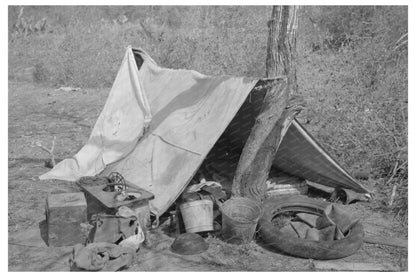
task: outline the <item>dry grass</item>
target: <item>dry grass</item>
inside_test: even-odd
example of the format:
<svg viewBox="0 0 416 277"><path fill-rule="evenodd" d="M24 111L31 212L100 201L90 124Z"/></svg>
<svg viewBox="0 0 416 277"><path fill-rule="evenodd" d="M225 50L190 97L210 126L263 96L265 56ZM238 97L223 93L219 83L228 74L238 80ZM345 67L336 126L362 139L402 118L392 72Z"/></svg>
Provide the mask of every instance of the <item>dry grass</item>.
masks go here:
<svg viewBox="0 0 416 277"><path fill-rule="evenodd" d="M47 153L35 146L35 142L40 141L43 145L50 146L53 136L57 137L55 151L57 158L72 156L87 141L93 125L103 105L108 92L107 90L99 91L90 90L63 95L63 93L30 84L10 83L9 88L9 186L9 231L21 231L37 222L44 217L45 202L47 193L77 189L74 185L64 181L40 181L37 177L48 170L44 166L44 161L50 158ZM68 101L72 104L67 105Z"/></svg>

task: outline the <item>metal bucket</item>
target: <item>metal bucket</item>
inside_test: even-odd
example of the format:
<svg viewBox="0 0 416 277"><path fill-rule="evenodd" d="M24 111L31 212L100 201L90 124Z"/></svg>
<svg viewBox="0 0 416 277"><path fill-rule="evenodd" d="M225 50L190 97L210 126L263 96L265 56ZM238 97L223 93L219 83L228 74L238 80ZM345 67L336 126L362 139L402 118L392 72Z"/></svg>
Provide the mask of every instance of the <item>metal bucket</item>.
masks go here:
<svg viewBox="0 0 416 277"><path fill-rule="evenodd" d="M230 199L223 204L221 208L222 214L222 233L223 239L227 242L235 244L242 244L249 243L253 239L258 221L261 216L262 211L261 207L259 203L253 200L246 198L239 197L235 197Z"/></svg>
<svg viewBox="0 0 416 277"><path fill-rule="evenodd" d="M208 231L213 231L213 202L210 200L195 200L197 201L188 202L184 203L179 206L185 226L186 232L190 233L194 233Z"/></svg>

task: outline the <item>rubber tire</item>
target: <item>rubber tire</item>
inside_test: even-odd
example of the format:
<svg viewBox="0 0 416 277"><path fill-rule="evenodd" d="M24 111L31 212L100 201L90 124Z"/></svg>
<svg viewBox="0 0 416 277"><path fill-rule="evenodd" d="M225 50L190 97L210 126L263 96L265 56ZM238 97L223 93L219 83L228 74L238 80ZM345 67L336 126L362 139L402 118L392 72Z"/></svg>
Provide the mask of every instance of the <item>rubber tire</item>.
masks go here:
<svg viewBox="0 0 416 277"><path fill-rule="evenodd" d="M353 254L360 248L363 242L364 234L363 224L359 221L355 224L345 238L339 240L329 241L315 241L293 237L280 232L279 228L272 224L272 219L277 215L288 211L312 213L318 215L322 215L325 209L330 203L309 198L304 196L297 195L295 196L282 196L270 198L265 201L263 206L264 212L259 221L259 232L261 237L266 244L272 248L296 257L309 258L320 260L327 260L344 258Z"/></svg>

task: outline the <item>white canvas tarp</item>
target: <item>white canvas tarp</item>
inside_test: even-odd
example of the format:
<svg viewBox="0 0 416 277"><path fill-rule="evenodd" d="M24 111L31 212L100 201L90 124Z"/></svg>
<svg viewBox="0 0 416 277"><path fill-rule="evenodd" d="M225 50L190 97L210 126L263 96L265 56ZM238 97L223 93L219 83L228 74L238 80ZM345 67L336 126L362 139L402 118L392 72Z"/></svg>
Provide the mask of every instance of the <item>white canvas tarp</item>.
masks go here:
<svg viewBox="0 0 416 277"><path fill-rule="evenodd" d="M63 161L50 171L39 177L43 179L58 179L74 181L83 176L92 176L104 171L108 172L115 171L120 172L126 180L155 194L155 199L151 203L152 213L159 214L167 209L182 191L205 157L234 116L258 80L225 76L215 77L206 76L191 70L176 70L161 68L142 50L134 50L129 47L103 110L98 119L87 144L72 158ZM134 56L134 51L144 59L139 71Z"/></svg>

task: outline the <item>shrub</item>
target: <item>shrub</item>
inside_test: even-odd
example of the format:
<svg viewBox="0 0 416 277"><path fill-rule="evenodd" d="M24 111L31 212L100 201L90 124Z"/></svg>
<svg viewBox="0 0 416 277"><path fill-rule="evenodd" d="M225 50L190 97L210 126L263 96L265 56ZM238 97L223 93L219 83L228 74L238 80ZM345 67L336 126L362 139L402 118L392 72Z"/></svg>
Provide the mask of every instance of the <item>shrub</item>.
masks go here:
<svg viewBox="0 0 416 277"><path fill-rule="evenodd" d="M298 72L299 90L307 97L309 105L301 116L304 122L310 122L307 127L312 128L318 139L328 150L350 169L367 168L371 170L373 179L384 178L385 181L393 177L392 182L386 185L382 180L376 189L386 200L390 196L393 183L398 184L398 196L394 209L407 210L407 202L402 201L407 195L407 127L408 121L407 90L408 76L407 43L400 43L401 37L407 33L407 7L348 7L348 9L333 7L326 7L321 12L314 11L319 17L314 28L310 23L303 39L309 39L309 43L304 43L303 56L298 61ZM349 38L348 43L336 44L343 36L342 34L347 34ZM393 172L397 164L405 168L400 172ZM333 38L331 47L325 47L328 37ZM349 16L345 16L345 10L349 11ZM337 25L337 19L341 19L341 24ZM303 20L308 21L308 15Z"/></svg>

